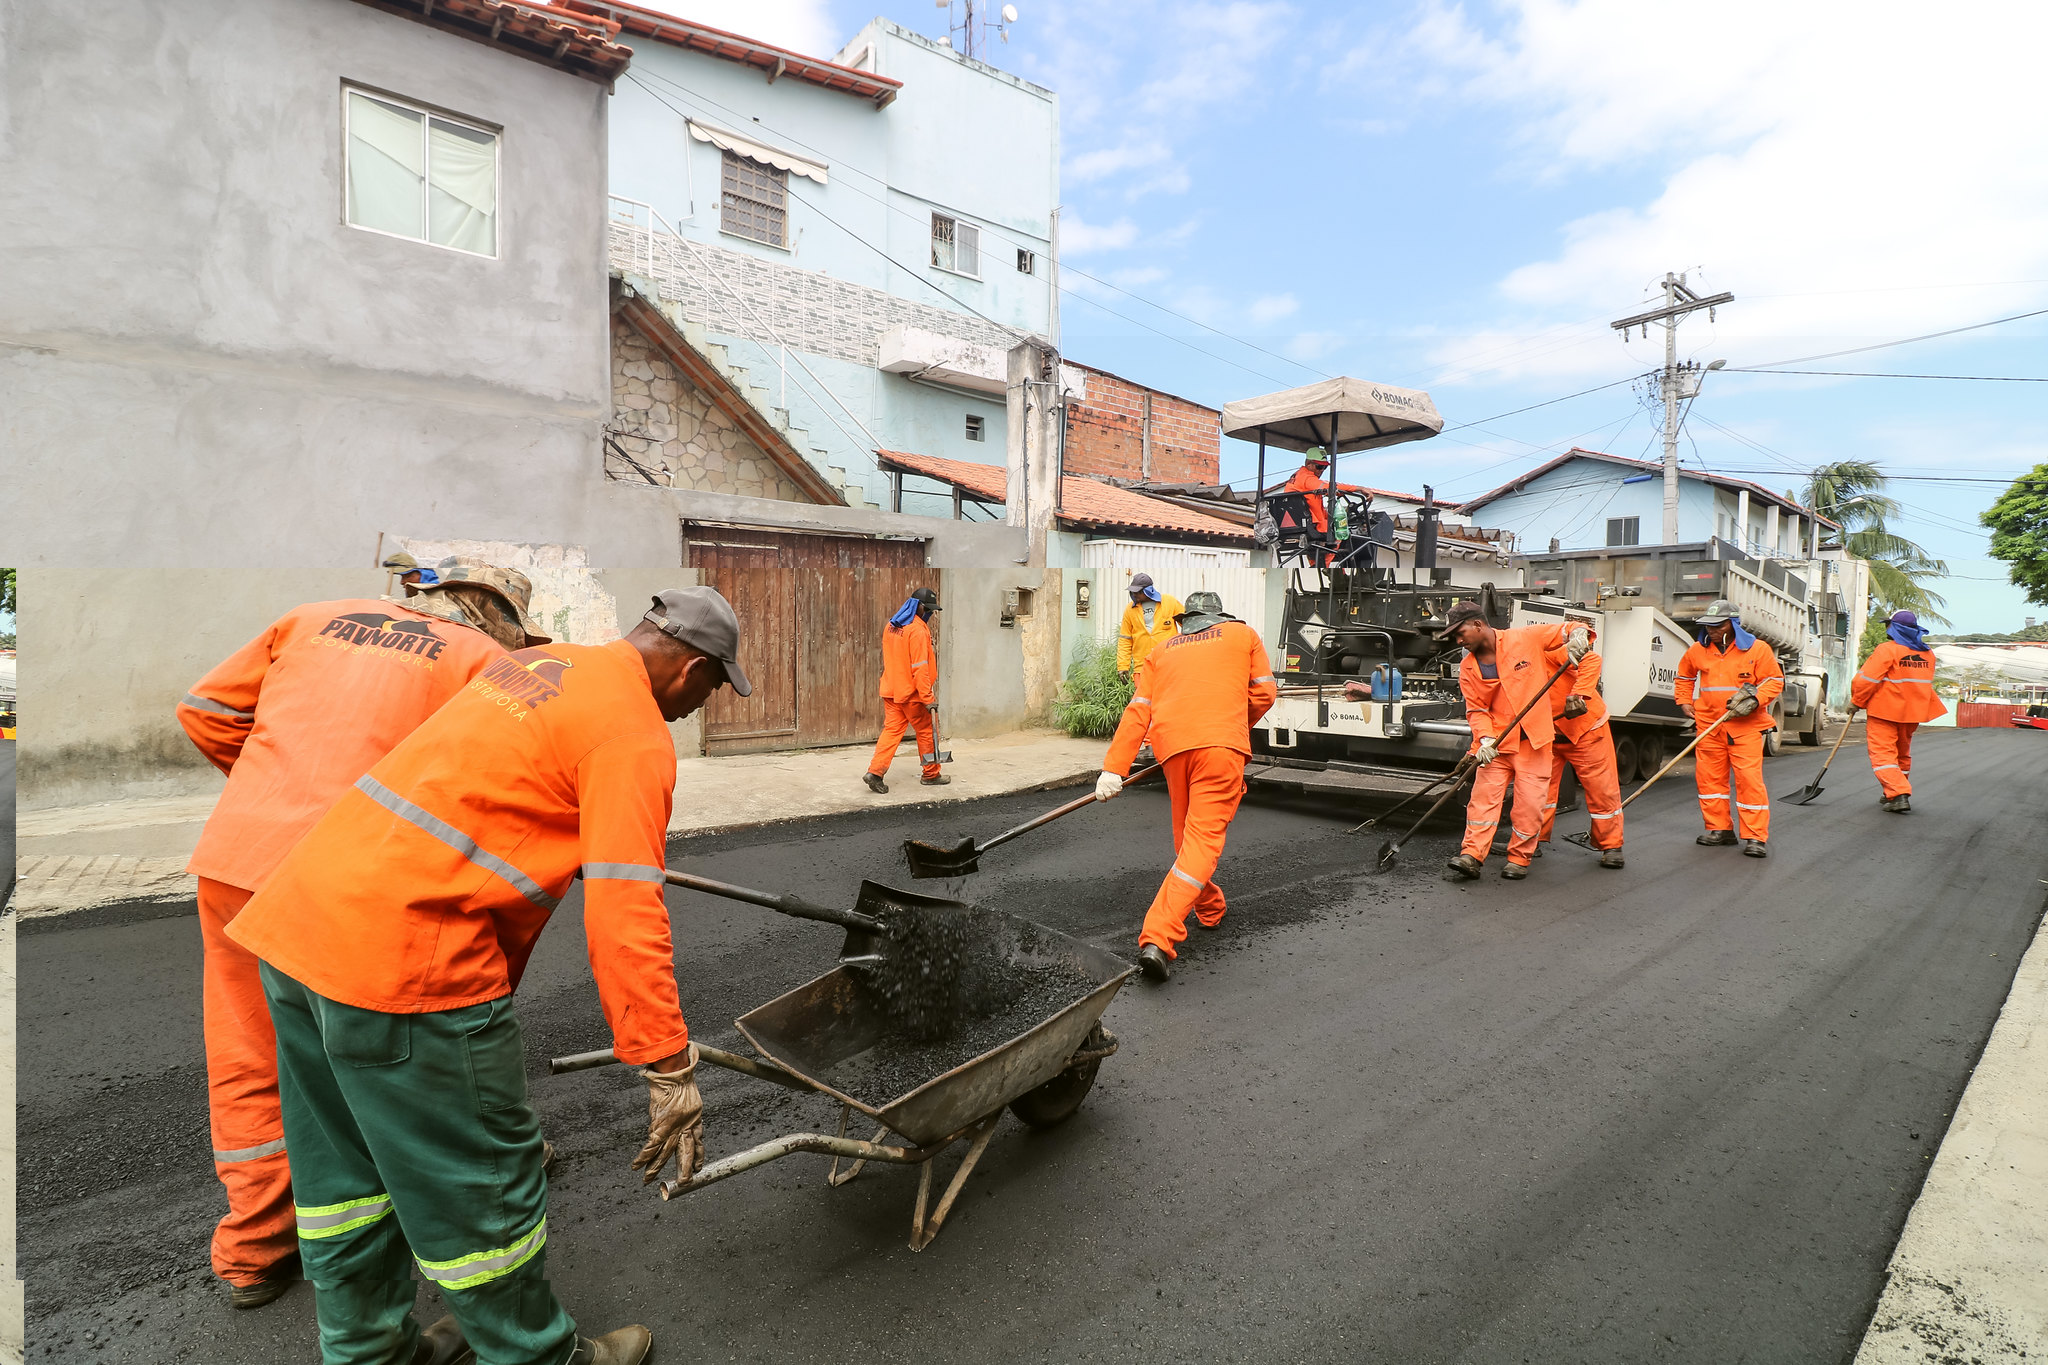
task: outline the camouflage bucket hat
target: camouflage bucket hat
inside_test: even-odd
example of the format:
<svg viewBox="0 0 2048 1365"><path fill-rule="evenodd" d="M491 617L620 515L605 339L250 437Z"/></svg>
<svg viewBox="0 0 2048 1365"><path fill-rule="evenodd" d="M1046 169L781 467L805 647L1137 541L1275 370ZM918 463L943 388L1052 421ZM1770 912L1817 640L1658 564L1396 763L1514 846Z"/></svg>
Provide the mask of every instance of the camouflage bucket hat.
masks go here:
<svg viewBox="0 0 2048 1365"><path fill-rule="evenodd" d="M1184 602L1184 610L1174 618L1181 633L1191 634L1222 622L1237 619L1226 612L1219 594L1209 591L1198 591L1189 594Z"/></svg>
<svg viewBox="0 0 2048 1365"><path fill-rule="evenodd" d="M532 590L530 580L520 572L467 557L449 557L434 567L440 582L419 587L418 594L405 604L430 615L473 626L505 644L503 626L513 627L525 635L524 642L509 648L529 647L549 643L553 638L541 631L529 612ZM505 619L498 630L489 618L495 605Z"/></svg>

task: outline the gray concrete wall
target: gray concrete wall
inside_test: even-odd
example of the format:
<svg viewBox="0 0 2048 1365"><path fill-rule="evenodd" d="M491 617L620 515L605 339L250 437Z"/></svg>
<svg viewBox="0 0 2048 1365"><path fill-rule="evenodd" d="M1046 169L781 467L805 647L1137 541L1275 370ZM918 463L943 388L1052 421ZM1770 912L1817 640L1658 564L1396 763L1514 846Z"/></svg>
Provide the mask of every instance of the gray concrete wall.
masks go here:
<svg viewBox="0 0 2048 1365"><path fill-rule="evenodd" d="M1006 733L1047 722L1059 654L1057 612L1061 591L1059 572L1016 566L1006 569L950 569L941 574L939 628L936 641L940 666L939 699L942 734L971 737ZM1005 628L1000 622L1006 589L1025 588L1036 593L1033 615Z"/></svg>
<svg viewBox="0 0 2048 1365"><path fill-rule="evenodd" d="M173 709L192 683L290 609L307 602L383 595L387 575L373 569L270 572L229 569L184 570L170 576L150 569L29 569L21 571L19 632L25 642L21 683L21 714L34 717L18 744L21 806L35 808L135 797L192 795L218 791L223 779L195 750L177 723ZM632 629L659 590L696 584L697 572L683 569L629 570L532 565L537 602L556 600L576 603L566 640L602 644ZM691 717L672 726L680 757L701 753L701 721ZM517 555L502 555L497 562L518 563Z"/></svg>
<svg viewBox="0 0 2048 1365"><path fill-rule="evenodd" d="M7 6L0 43L0 239L8 242L8 286L0 296L0 448L13 485L0 513L0 537L17 563L216 564L229 561L334 566L366 563L378 532L573 543L612 563L676 563L673 518L602 483L597 437L609 409L606 219L606 91L597 83L347 0L109 0L89 6ZM498 254L495 260L352 228L344 222L343 83L362 84L501 128Z"/></svg>

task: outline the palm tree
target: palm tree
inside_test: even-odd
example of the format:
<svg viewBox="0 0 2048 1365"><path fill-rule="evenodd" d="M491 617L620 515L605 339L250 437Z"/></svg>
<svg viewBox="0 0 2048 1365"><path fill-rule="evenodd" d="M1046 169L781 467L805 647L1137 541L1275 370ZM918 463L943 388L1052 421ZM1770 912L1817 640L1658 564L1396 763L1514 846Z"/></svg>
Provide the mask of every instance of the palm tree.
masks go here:
<svg viewBox="0 0 2048 1365"><path fill-rule="evenodd" d="M1845 460L1819 466L1809 477L1803 501L1815 511L1842 526L1845 550L1868 563L1874 607L1880 607L1887 613L1906 608L1936 624L1949 624L1938 610L1946 600L1923 585L1922 579L1944 576L1948 571L1945 562L1928 555L1919 545L1886 529L1886 518L1902 515L1903 505L1883 492L1888 481L1877 466L1866 461Z"/></svg>

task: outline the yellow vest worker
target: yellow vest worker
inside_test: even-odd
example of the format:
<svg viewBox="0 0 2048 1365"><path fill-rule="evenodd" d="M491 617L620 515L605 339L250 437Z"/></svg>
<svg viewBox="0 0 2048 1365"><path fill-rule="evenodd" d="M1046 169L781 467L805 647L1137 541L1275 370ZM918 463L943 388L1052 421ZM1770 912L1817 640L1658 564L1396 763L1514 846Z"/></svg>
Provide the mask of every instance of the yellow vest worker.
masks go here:
<svg viewBox="0 0 2048 1365"><path fill-rule="evenodd" d="M1131 605L1124 611L1118 634L1117 655L1117 671L1122 675L1132 674L1159 644L1174 637L1177 631L1174 619L1184 610L1181 601L1161 592L1148 574L1139 573L1133 576L1129 586Z"/></svg>

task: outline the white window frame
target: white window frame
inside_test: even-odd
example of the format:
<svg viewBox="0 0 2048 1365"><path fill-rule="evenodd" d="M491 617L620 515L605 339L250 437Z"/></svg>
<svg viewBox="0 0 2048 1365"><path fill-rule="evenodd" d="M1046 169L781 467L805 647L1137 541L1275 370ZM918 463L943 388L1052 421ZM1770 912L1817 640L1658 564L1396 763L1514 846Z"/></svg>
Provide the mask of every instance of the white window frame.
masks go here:
<svg viewBox="0 0 2048 1365"><path fill-rule="evenodd" d="M365 85L342 82L341 159L342 223L348 228L482 259L501 260L505 255L505 186L502 162L504 132L502 127ZM352 135L350 94L357 94L423 115L423 120L437 119L492 136L494 186L498 205L493 224L494 252L484 253L430 240L430 226L423 222L420 237L354 223L349 168ZM423 184L431 189L431 138L423 149ZM425 138L430 125L423 121L422 132Z"/></svg>
<svg viewBox="0 0 2048 1365"><path fill-rule="evenodd" d="M980 243L981 228L976 224L967 221L955 214L942 213L934 210L931 216L931 244L935 247L939 240L938 225L943 222L953 225L951 241L956 266L944 266L934 260L930 261L930 268L961 277L979 281L983 277L978 273L972 273L956 268L959 257L959 234L962 226L974 233L975 259L978 268L983 255Z"/></svg>
<svg viewBox="0 0 2048 1365"><path fill-rule="evenodd" d="M1626 548L1640 545L1640 517L1626 516L1607 519L1607 540L1605 548ZM1626 536L1629 532L1631 522L1635 523L1635 540L1614 540L1618 526L1620 535Z"/></svg>

